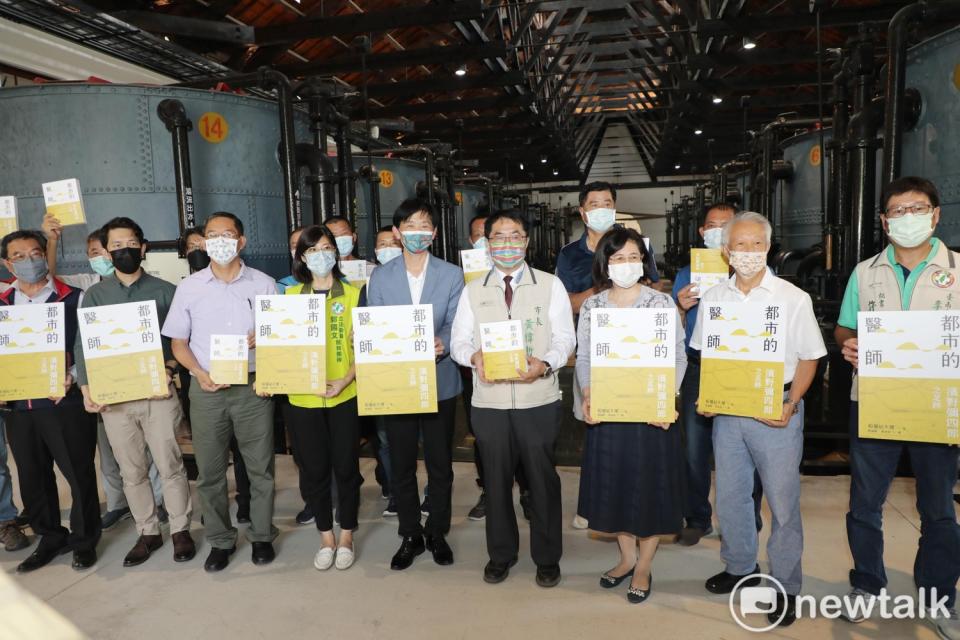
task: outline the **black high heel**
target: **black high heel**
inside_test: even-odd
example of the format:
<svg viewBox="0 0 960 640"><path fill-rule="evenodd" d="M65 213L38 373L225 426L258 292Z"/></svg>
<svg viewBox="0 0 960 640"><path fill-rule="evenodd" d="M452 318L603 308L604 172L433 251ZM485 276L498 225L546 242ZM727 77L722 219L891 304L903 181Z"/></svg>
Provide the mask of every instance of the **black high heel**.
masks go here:
<svg viewBox="0 0 960 640"><path fill-rule="evenodd" d="M627 592L627 600L633 604L638 604L644 602L652 594L652 587L653 579L651 570L649 581L648 589L642 589L630 587Z"/></svg>
<svg viewBox="0 0 960 640"><path fill-rule="evenodd" d="M612 576L608 573L602 574L599 582L601 587L611 589L618 586L626 579L633 576L634 572L633 568L627 573L618 577Z"/></svg>

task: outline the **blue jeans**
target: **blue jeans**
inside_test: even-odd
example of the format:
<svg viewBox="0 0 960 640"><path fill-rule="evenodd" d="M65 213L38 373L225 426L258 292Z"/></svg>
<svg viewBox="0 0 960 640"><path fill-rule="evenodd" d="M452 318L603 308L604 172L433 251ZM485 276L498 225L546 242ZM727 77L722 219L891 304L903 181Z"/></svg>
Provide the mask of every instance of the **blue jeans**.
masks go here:
<svg viewBox="0 0 960 640"><path fill-rule="evenodd" d="M711 478L713 450L712 432L713 420L697 413L696 406L700 388L700 364L698 360L688 358L688 363L681 387L681 409L680 422L683 430L686 462L686 486L684 504L684 513L685 525L705 531L712 526L712 510L710 502ZM762 527L761 511L762 486L756 474L754 494L756 527L758 532Z"/></svg>
<svg viewBox="0 0 960 640"><path fill-rule="evenodd" d="M850 416L851 485L850 510L846 517L848 542L855 563L849 577L852 586L877 595L888 583L883 561L882 509L903 450L908 451L916 483L916 504L921 520L921 535L914 565L914 582L917 587L937 588L938 597L948 596L948 607L954 606L956 599L956 587L960 574L960 528L958 524L952 494L957 478L958 448L937 444L860 438L858 434L858 403L852 401Z"/></svg>
<svg viewBox="0 0 960 640"><path fill-rule="evenodd" d="M7 446L4 427L2 419L0 419L0 522L5 522L15 519L18 514L18 512L13 502L12 487L12 479L7 462Z"/></svg>
<svg viewBox="0 0 960 640"><path fill-rule="evenodd" d="M739 575L752 574L758 558L758 534L754 520L754 473L758 473L772 513L772 530L767 546L769 574L781 582L789 595L799 594L802 582L801 560L803 548L803 533L800 508L800 467L803 449L803 421L804 409L802 401L785 428L770 427L754 419L722 415L714 419L713 439L717 473L717 510L722 532L721 556L729 573Z"/></svg>

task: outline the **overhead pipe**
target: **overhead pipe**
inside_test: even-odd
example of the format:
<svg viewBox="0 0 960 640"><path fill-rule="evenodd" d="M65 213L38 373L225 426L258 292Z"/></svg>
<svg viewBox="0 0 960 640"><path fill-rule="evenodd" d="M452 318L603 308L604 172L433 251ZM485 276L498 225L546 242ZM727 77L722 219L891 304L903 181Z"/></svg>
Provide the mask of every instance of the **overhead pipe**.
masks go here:
<svg viewBox="0 0 960 640"><path fill-rule="evenodd" d="M188 136L188 132L192 129L192 124L181 101L174 99L165 99L157 105L157 114L171 134L173 153L175 186L177 198L179 228L181 239L186 228L192 228L196 226ZM178 243L181 258L185 257L183 243Z"/></svg>
<svg viewBox="0 0 960 640"><path fill-rule="evenodd" d="M825 151L830 171L828 176L826 217L823 240L826 273L834 273L837 268L842 272L847 270L843 262L844 253L841 243L841 221L845 219L849 200L849 186L846 180L847 156L844 144L848 134L849 112L849 92L847 86L850 76L848 60L845 58L840 61L838 71L834 76L832 85L833 119L833 136Z"/></svg>
<svg viewBox="0 0 960 640"><path fill-rule="evenodd" d="M382 223L382 215L380 193L380 181L379 173L371 163L360 168L359 175L367 181L370 191L370 210L368 213L372 222L371 227L372 245L376 246L376 238Z"/></svg>
<svg viewBox="0 0 960 640"><path fill-rule="evenodd" d="M332 194L335 170L332 162L326 154L311 143L297 143L295 147L296 162L298 167L305 167L309 170L305 179L310 188L313 219L311 224L322 224L325 218L333 211L332 207L328 207L328 202L332 201Z"/></svg>
<svg viewBox="0 0 960 640"><path fill-rule="evenodd" d="M875 223L876 163L878 118L873 101L874 81L874 45L861 27L861 33L851 59L851 69L854 85L854 116L850 119L847 149L850 155L851 210L849 223L848 264L852 267L874 253L876 249L874 235Z"/></svg>
<svg viewBox="0 0 960 640"><path fill-rule="evenodd" d="M754 191L759 197L759 208L754 208L760 213L771 219L773 215L773 203L775 180L779 177L775 174L774 156L777 151L778 135L781 130L789 128L807 128L821 125L820 118L789 118L782 116L763 127L759 136L760 152L760 166L758 170L756 184L751 185ZM823 124L830 124L830 120L824 119ZM781 164L780 171L784 170Z"/></svg>
<svg viewBox="0 0 960 640"><path fill-rule="evenodd" d="M280 157L283 176L284 196L288 234L302 226L301 201L297 173L294 120L293 115L293 94L289 80L283 73L262 66L258 71L258 85L265 90L275 89L277 94L280 118Z"/></svg>

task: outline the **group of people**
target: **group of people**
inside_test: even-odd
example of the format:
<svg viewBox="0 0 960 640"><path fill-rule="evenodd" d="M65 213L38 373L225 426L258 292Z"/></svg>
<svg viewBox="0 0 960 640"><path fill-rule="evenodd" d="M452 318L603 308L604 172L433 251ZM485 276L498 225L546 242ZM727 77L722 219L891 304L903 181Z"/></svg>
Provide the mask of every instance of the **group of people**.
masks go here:
<svg viewBox="0 0 960 640"><path fill-rule="evenodd" d="M168 519L175 561L187 561L197 553L189 531L193 506L176 434L188 404L203 525L210 548L205 569L223 571L237 547L238 532L230 517L226 475L231 456L249 483L243 511L254 564L274 560L274 409L280 405L306 506L297 521L315 521L321 542L313 566L345 570L355 562L360 492L360 424L352 335L352 309L362 306L429 304L433 309L437 412L386 416L375 423L388 515L396 514L401 542L390 568L404 571L427 549L440 566L455 562L450 543L453 438L457 396L463 394L475 440L480 499L469 517L485 520L488 561L482 575L488 584L505 581L521 550L512 486L519 481L538 585L551 588L561 581L562 531L561 486L553 453L562 419L558 373L574 355L574 413L587 424L575 526L617 536L620 560L600 577L600 587L615 588L628 579L627 600L641 604L653 591L652 564L662 536L676 535L690 546L712 532L711 458L716 467L716 505L724 569L704 583L709 593L729 594L738 583L758 584L759 494L765 495L772 514L767 570L786 590L769 616L778 625L792 624L802 581L803 532L800 505L800 466L803 448L804 398L827 351L810 296L766 267L773 229L765 217L720 202L707 208L699 231L707 248L721 249L731 268L729 280L701 292L691 283L689 266L678 274L672 296L653 287L660 278L649 242L635 230L616 224L616 190L608 183L590 183L579 194L585 233L561 251L555 273L538 270L526 261L531 222L518 210L495 211L470 221L471 246L488 249L494 268L465 285L463 271L429 252L438 232L435 212L428 201L406 200L376 237L376 264L364 287L351 285L339 270L343 260L357 259L356 234L349 220L337 217L296 231L290 238L292 274L279 282L243 262L247 240L239 217L218 211L183 239L192 274L175 287L144 272L147 242L135 221L116 217L90 237L101 245L89 258L100 280L83 292L55 277L48 242L60 238L55 220L42 231L20 230L2 238L2 263L16 278L0 296L0 306L62 301L69 320L82 307L155 300L161 323L169 392L161 397L101 406L90 397L76 320L67 324L65 396L12 402L3 413L28 522L40 541L17 571L32 571L71 550L77 570L93 565L101 529L94 462L98 414L123 479L123 492L140 536L123 563L137 566L162 546L160 515ZM902 449L912 455L922 527L915 582L947 596L952 616L937 622L945 638L960 638L954 601L960 568L960 532L951 498L957 472L957 447L858 438L855 401L851 413L852 483L847 529L854 562L850 597L868 600L885 588L881 510ZM939 308L953 292L960 258L933 236L939 217L938 191L924 178L902 178L885 187L880 218L891 243L883 253L859 265L848 286L835 335L846 359L857 365L856 312L881 307L909 310ZM602 423L591 413L591 314L605 308L658 308L677 315L676 386L681 411L662 423ZM782 416L764 420L706 413L697 404L704 301L775 301L787 314ZM289 295L326 294L326 392L274 398L256 388L254 298L279 292ZM528 362L511 380L489 379L484 372L480 324L519 320ZM214 334L247 334L250 352L248 384L219 385L210 376L210 340ZM19 530L7 475L0 476L0 528L11 540ZM66 476L73 498L69 531L60 524L54 462ZM422 504L416 474L421 444L427 479ZM172 381L182 370L190 373L183 403ZM930 273L951 273L948 287L930 285Z"/></svg>

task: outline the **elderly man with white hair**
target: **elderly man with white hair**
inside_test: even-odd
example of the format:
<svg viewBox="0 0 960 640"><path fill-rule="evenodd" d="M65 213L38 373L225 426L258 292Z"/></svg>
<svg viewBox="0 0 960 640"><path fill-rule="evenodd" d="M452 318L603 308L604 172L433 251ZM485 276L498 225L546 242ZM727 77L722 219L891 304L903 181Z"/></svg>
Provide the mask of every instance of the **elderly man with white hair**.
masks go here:
<svg viewBox="0 0 960 640"><path fill-rule="evenodd" d="M773 516L773 524L767 547L769 574L782 584L787 594L785 599L778 592L776 609L768 614L770 621L785 626L795 621L795 601L802 582L801 562L803 539L800 506L800 467L803 445L803 397L814 379L818 360L827 354L809 294L775 275L765 266L773 229L768 220L758 213L744 212L735 216L723 229L723 251L735 273L729 280L710 289L703 295L697 324L689 347L700 351L702 342L703 310L712 302L760 302L782 304L786 321L783 410L780 420L765 420L718 414L712 427L716 473L717 512L723 536L721 550L725 570L705 581L707 590L719 594L730 593L742 578L758 572L758 536L754 519L753 490L756 469ZM759 584L759 577L744 581L744 587Z"/></svg>

